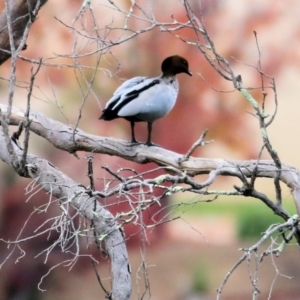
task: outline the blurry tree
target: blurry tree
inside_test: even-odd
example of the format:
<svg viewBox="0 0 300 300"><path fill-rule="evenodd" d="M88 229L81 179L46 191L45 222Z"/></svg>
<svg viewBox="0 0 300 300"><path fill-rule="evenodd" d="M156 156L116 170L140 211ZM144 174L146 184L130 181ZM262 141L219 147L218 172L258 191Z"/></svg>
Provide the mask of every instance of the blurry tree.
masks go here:
<svg viewBox="0 0 300 300"><path fill-rule="evenodd" d="M262 70L259 44L255 33L259 57L257 66L253 66L259 77L259 86L244 87L242 82L243 74L236 74L228 60L220 54L204 24L202 13L209 9L205 2L189 1L177 1L170 21L162 21L157 17L164 4L155 5L151 2L126 1L76 2L73 10L80 8L70 24L59 20L59 24L70 33L65 33L66 42L72 34L73 48L68 50L61 44L63 54L57 54L47 59L35 59L22 56L30 28L45 1L29 0L6 0L0 20L0 61L2 65L10 56L9 75L1 80L7 88L7 101L1 105L0 159L21 176L32 180L25 189L29 199L41 191L49 197L47 202L38 204L24 222L17 237L7 236L0 241L11 247L1 266L13 259L19 261L27 254L22 244L44 238L45 243L38 255L44 254L47 263L56 249L68 254L68 258L50 266L46 275L54 268L65 264L71 268L84 253L84 248L96 245L97 250L111 261L111 292L105 287L95 268L97 278L107 298L112 299L129 299L131 294L131 275L123 227L128 224L138 224L140 232L147 238L146 230L173 220L168 215L168 205L164 205L163 199L176 193L193 193L202 197L200 201L210 201L222 195L252 197L260 200L282 219L282 223L269 225L263 237L252 246L243 250L244 254L228 273L219 287L217 297L221 297L226 282L239 265L246 261L255 260L255 271L251 279L254 300L258 297L258 269L264 257L270 255L280 255L286 244L294 237L300 246L299 216L291 216L282 207L281 183L286 184L294 197L296 209L300 211L300 172L294 167L283 163L269 140L267 128L272 124L277 112L277 93L275 81ZM123 140L89 134L79 128L91 96L98 101L96 90L109 94L105 89L106 85L105 79L96 87L97 71L112 76L120 71L120 63L114 49L124 44L132 55L130 66L156 59L154 44L143 42L144 48L139 50L150 54L139 59L135 43L137 38L143 39L144 33L157 38L162 45L166 46L165 35L171 35L179 49L182 45L192 49L193 57L209 66L219 80L230 83L231 91L239 93L252 108L261 134L261 151L256 159L246 160L205 159L191 156L196 149L206 145L207 129L184 155L159 147L148 147L143 144L135 145ZM46 76L54 96L56 92L52 85L56 81L63 84L67 73L71 72L78 82L77 98L71 103L65 103L72 115L66 115L58 99L55 108L61 112L62 121L43 115L32 102L45 92L38 83L40 74L48 67L63 69L53 77L50 70ZM30 133L35 133L57 149L62 167L67 156L78 157L78 152L88 153L83 165L76 161L67 160L74 178L73 180L44 157L43 152L54 152L50 149L40 150L40 155L31 154L30 149L33 139ZM107 159L105 164L100 163L107 175L100 178L95 174L99 168L99 163L94 157L96 153L122 158L119 170L114 170ZM240 183L231 190L218 190L209 188L219 176L236 177ZM256 181L262 177L274 179L274 201L256 188ZM25 229L32 217L41 213L49 214L46 220L37 225L30 236L26 236ZM25 63L30 65L29 81L24 80L17 70ZM16 108L19 87L24 92L23 97L27 99L25 109ZM88 186L75 181L76 176L85 169L89 180ZM266 102L273 98L276 110L270 113L266 111ZM148 292L151 279L145 276L145 290L140 298ZM55 31L44 26L42 35L55 35ZM271 243L267 251L260 251L262 243L267 240ZM96 17L91 5L100 9L101 23ZM261 160L262 152L267 152L271 160ZM197 109L193 108L188 118L198 115ZM185 119L186 131L195 126L194 122L190 125ZM97 261L91 253L89 256L94 267ZM147 164L147 169L138 169L140 164ZM59 206L60 212L51 210L52 206ZM185 137L184 146L194 133ZM102 188L98 187L97 180L103 180ZM112 14L105 14L104 8L109 8ZM250 93L254 89L259 102ZM181 143L178 138L173 138L173 143ZM72 109L75 101L79 110ZM42 47L36 39L35 47ZM205 174L209 175L204 181L201 175ZM149 218L145 220L145 212L149 212ZM126 160L134 163L127 167ZM113 215L109 207L116 208ZM156 212L151 211L156 206Z"/></svg>

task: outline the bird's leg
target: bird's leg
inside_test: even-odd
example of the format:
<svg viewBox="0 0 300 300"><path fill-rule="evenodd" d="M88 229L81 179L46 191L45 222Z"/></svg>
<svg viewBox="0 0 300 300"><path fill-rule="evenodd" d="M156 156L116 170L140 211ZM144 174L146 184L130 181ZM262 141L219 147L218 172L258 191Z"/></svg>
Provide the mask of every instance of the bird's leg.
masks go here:
<svg viewBox="0 0 300 300"><path fill-rule="evenodd" d="M131 130L132 136L131 143L138 143L136 139L135 138L134 129L134 125L135 125L134 121L130 121L131 126Z"/></svg>
<svg viewBox="0 0 300 300"><path fill-rule="evenodd" d="M153 146L160 147L160 145L153 143L151 141L152 125L152 122L148 122L148 138L146 144L148 146Z"/></svg>
<svg viewBox="0 0 300 300"><path fill-rule="evenodd" d="M151 141L152 124L152 122L148 122L148 138L146 144L147 146L151 146L154 145Z"/></svg>

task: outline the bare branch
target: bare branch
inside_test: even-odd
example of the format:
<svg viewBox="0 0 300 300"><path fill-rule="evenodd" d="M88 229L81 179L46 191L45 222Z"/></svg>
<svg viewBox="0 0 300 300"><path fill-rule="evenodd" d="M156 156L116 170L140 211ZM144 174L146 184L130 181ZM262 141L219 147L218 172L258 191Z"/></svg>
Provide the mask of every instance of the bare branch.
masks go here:
<svg viewBox="0 0 300 300"><path fill-rule="evenodd" d="M189 158L195 150L196 148L200 146L204 146L206 144L212 143L213 141L214 140L209 141L205 141L205 138L207 134L208 130L207 128L201 135L199 139L194 143L188 151L179 161L180 163L189 159Z"/></svg>
<svg viewBox="0 0 300 300"><path fill-rule="evenodd" d="M242 172L244 176L252 178L254 171L257 177L276 178L278 175L278 167L273 161L265 160L238 161L234 160L211 159L197 158L191 157L186 161L179 163L182 155L157 147L148 147L144 145L133 145L129 142L110 138L105 138L88 134L79 129L76 129L75 140L75 144L72 138L74 130L72 126L62 124L60 122L49 119L40 113L31 111L30 117L31 121L30 126L31 131L43 137L59 149L73 153L77 151L82 151L106 154L111 155L115 155L134 162L143 163L153 162L161 166L165 166L180 171L184 171L187 175L194 176L198 174L210 174L212 177L201 184L209 185L217 175L228 176L234 176L240 178ZM300 212L300 171L296 168L287 164L282 163L280 171L280 181L284 182L291 190L293 194L298 212ZM17 125L21 122L25 122L24 111L14 108L10 120L10 125ZM3 114L5 114L6 105L0 105Z"/></svg>

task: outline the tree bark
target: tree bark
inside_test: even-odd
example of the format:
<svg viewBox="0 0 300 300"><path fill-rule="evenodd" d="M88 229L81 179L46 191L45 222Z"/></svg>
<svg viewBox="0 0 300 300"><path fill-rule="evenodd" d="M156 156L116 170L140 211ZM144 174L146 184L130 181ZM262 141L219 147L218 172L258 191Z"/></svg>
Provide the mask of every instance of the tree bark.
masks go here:
<svg viewBox="0 0 300 300"><path fill-rule="evenodd" d="M8 23L9 19L11 23L11 28L12 38L14 42L14 47L18 48L24 35L25 28L28 22L32 23L34 20L37 13L41 6L45 4L48 0L11 0L0 15L0 65L8 59L11 55L11 44Z"/></svg>
<svg viewBox="0 0 300 300"><path fill-rule="evenodd" d="M254 171L257 177L276 178L278 171L276 166L273 160L252 160L246 161L215 159L210 159L190 157L188 160L181 162L182 155L159 147L149 147L142 144L134 145L127 141L97 136L85 133L84 131L51 119L39 112L30 112L30 130L40 136L47 140L57 148L72 153L79 151L92 152L118 156L130 161L142 164L150 162L153 162L161 166L168 166L186 172L187 175L194 176L200 174L209 174L208 179L201 184L209 186L217 175L241 177L242 173L245 177L251 177ZM289 187L293 195L298 214L300 214L300 171L296 168L283 162L280 180ZM19 125L21 122L25 122L24 111L13 107L9 125ZM7 108L6 106L0 104L0 108L4 117Z"/></svg>
<svg viewBox="0 0 300 300"><path fill-rule="evenodd" d="M82 186L75 182L46 160L32 155L28 154L26 158L26 165L28 177L32 179L43 188L45 192L57 198L62 203L69 203L86 218L92 222L95 238L98 242L103 241L107 251L111 260L111 268L113 277L112 288L112 299L124 300L130 298L131 290L131 281L129 269L128 256L126 246L121 232L119 229L119 225L112 214L101 205L94 197L90 196ZM11 156L7 149L4 133L0 130L0 159L11 166ZM21 161L23 152L13 143L15 153Z"/></svg>

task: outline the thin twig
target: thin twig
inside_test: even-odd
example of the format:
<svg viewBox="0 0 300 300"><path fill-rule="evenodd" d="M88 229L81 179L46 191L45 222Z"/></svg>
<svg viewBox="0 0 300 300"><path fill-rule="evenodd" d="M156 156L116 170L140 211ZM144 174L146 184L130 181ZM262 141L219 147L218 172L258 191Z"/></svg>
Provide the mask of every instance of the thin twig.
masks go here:
<svg viewBox="0 0 300 300"><path fill-rule="evenodd" d="M214 140L206 141L204 141L205 138L208 131L208 129L206 129L201 135L199 139L194 143L185 155L181 157L178 161L179 164L183 162L188 160L189 159L191 155L197 147L206 145L207 144L214 142Z"/></svg>

